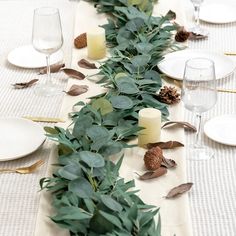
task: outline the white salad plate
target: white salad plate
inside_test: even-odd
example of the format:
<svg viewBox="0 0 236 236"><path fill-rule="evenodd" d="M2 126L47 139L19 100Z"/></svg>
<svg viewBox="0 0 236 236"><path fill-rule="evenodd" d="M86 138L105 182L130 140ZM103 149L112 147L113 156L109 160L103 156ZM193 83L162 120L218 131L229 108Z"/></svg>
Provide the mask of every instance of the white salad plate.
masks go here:
<svg viewBox="0 0 236 236"><path fill-rule="evenodd" d="M9 53L7 58L10 63L16 66L24 68L33 68L31 69L37 68L41 68L46 66L46 55L39 52L34 49L32 45L25 45L14 49ZM60 50L50 56L50 65L55 64L62 61L63 59L63 54L62 50Z"/></svg>
<svg viewBox="0 0 236 236"><path fill-rule="evenodd" d="M205 123L204 128L204 133L211 139L219 143L232 146L236 146L236 115L234 114L230 114L228 115L224 115L215 117Z"/></svg>
<svg viewBox="0 0 236 236"><path fill-rule="evenodd" d="M0 161L5 161L17 159L24 156L30 154L39 148L43 143L45 139L44 131L42 127L38 124L32 121L26 119L18 118L0 118L0 128L1 132L0 141Z"/></svg>
<svg viewBox="0 0 236 236"><path fill-rule="evenodd" d="M228 57L224 55L218 54L217 53L200 50L189 49L185 49L185 50L176 51L165 55L164 59L158 64L158 67L161 72L172 78L179 80L183 80L183 78L185 66L186 61L192 58L205 58L210 59L215 62L216 79L221 79L231 74L234 70L236 66L234 61Z"/></svg>
<svg viewBox="0 0 236 236"><path fill-rule="evenodd" d="M236 21L236 4L224 3L226 2L222 3L207 3L202 5L201 8L199 17L201 20L209 23L218 24L230 23Z"/></svg>

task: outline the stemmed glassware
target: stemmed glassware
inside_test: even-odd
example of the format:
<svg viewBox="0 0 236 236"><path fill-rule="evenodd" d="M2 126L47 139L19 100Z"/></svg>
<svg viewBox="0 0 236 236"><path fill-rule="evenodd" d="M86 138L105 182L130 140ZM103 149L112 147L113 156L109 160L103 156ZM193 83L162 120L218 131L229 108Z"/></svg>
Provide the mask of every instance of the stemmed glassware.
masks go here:
<svg viewBox="0 0 236 236"><path fill-rule="evenodd" d="M36 87L35 93L39 95L46 96L50 96L55 95L61 93L62 88L53 82L51 77L50 68L50 55L56 52L61 48L63 44L63 40L61 24L60 16L59 12L57 8L47 7L44 7L36 9L35 8L33 22L32 43L34 48L38 51L46 55L47 73L47 80L43 83Z"/></svg>
<svg viewBox="0 0 236 236"><path fill-rule="evenodd" d="M204 0L191 0L192 4L193 2L194 9L195 25L194 27L190 29L190 31L196 34L205 35L209 34L208 33L208 31L202 28L200 25L199 17L201 4L202 4Z"/></svg>
<svg viewBox="0 0 236 236"><path fill-rule="evenodd" d="M189 151L190 151L188 159L199 160L207 160L213 157L214 153L206 148L202 143L201 138L202 129L201 120L202 113L209 110L216 104L217 98L216 82L215 73L214 63L212 60L204 58L194 58L186 61L184 76L183 81L182 94L182 98L185 108L193 112L196 116L198 120L198 129L195 140L194 144L190 146Z"/></svg>

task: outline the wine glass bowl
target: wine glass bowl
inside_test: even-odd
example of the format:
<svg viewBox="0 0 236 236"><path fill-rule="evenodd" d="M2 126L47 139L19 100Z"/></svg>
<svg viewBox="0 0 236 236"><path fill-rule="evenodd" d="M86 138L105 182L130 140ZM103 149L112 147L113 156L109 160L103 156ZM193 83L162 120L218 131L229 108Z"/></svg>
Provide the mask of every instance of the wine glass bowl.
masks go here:
<svg viewBox="0 0 236 236"><path fill-rule="evenodd" d="M46 55L47 71L47 78L46 82L37 86L35 92L40 95L47 96L57 95L57 94L61 93L62 89L52 81L50 70L50 55L56 52L61 48L63 44L63 40L61 23L60 16L59 12L57 8L49 7L35 8L33 22L32 41L33 47L38 51Z"/></svg>
<svg viewBox="0 0 236 236"><path fill-rule="evenodd" d="M194 144L190 148L191 153L189 159L200 160L204 160L209 159L215 154L209 151L202 145L201 138L201 117L202 113L209 110L216 104L217 98L216 82L214 62L212 60L205 58L194 58L186 61L184 76L183 81L183 85L181 94L182 100L186 109L193 112L197 116L198 120L198 130Z"/></svg>

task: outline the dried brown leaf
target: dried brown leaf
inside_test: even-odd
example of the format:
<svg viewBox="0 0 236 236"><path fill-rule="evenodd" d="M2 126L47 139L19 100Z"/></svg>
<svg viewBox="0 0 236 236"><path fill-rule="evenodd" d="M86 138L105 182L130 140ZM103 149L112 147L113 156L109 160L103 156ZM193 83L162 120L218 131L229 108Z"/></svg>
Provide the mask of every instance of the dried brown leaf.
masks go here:
<svg viewBox="0 0 236 236"><path fill-rule="evenodd" d="M75 79L82 80L85 78L85 75L82 73L76 70L68 68L63 68L62 71L68 76Z"/></svg>
<svg viewBox="0 0 236 236"><path fill-rule="evenodd" d="M81 68L90 69L97 69L96 65L94 64L96 63L91 63L88 61L84 59L81 59L78 63L78 64Z"/></svg>
<svg viewBox="0 0 236 236"><path fill-rule="evenodd" d="M208 38L208 35L196 34L198 33L193 32L189 32L189 36L188 39L193 40L205 39Z"/></svg>
<svg viewBox="0 0 236 236"><path fill-rule="evenodd" d="M13 84L13 87L16 89L22 89L27 88L35 84L38 80L39 79L35 79L31 80L28 82L17 83Z"/></svg>
<svg viewBox="0 0 236 236"><path fill-rule="evenodd" d="M197 130L194 126L187 122L181 121L171 121L167 122L161 127L164 128L171 125L176 125L181 126L191 131L196 132Z"/></svg>
<svg viewBox="0 0 236 236"><path fill-rule="evenodd" d="M169 199L174 198L180 195L181 195L186 192L190 190L193 184L194 183L185 183L171 189L165 198Z"/></svg>
<svg viewBox="0 0 236 236"><path fill-rule="evenodd" d="M176 18L176 13L170 10L166 13L165 18L167 18L169 20L175 20Z"/></svg>
<svg viewBox="0 0 236 236"><path fill-rule="evenodd" d="M154 171L149 171L140 176L139 177L140 180L146 180L150 179L157 178L167 173L167 169L165 167L161 167L156 170Z"/></svg>
<svg viewBox="0 0 236 236"><path fill-rule="evenodd" d="M160 147L162 149L173 149L178 147L182 147L185 145L177 141L169 141L167 142L163 142L151 143L147 144L147 148L149 149L155 147Z"/></svg>
<svg viewBox="0 0 236 236"><path fill-rule="evenodd" d="M169 168L173 168L177 166L177 164L174 160L165 158L164 156L161 164L161 165L169 169Z"/></svg>
<svg viewBox="0 0 236 236"><path fill-rule="evenodd" d="M72 85L70 89L66 92L64 91L67 95L73 96L77 96L87 92L88 90L88 86L86 85Z"/></svg>
<svg viewBox="0 0 236 236"><path fill-rule="evenodd" d="M53 73L59 72L61 68L65 67L65 64L63 63L61 64L55 64L50 66L50 72ZM47 73L47 67L43 67L39 72L39 74L42 74L40 75L45 74Z"/></svg>

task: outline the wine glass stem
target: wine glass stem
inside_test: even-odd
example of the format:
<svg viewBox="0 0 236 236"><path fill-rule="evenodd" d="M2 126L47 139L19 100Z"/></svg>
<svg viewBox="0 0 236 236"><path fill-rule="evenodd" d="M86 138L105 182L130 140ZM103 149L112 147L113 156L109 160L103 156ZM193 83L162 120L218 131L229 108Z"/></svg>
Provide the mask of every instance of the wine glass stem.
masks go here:
<svg viewBox="0 0 236 236"><path fill-rule="evenodd" d="M199 21L200 6L200 4L194 4L194 11L195 21L196 27L199 27L200 22Z"/></svg>
<svg viewBox="0 0 236 236"><path fill-rule="evenodd" d="M47 71L47 77L46 84L52 84L51 72L50 63L50 55L47 55L46 57Z"/></svg>
<svg viewBox="0 0 236 236"><path fill-rule="evenodd" d="M201 133L202 135L202 118L201 114L197 113L199 114L196 114L197 122L197 132L195 140L194 148L201 148L202 146Z"/></svg>

